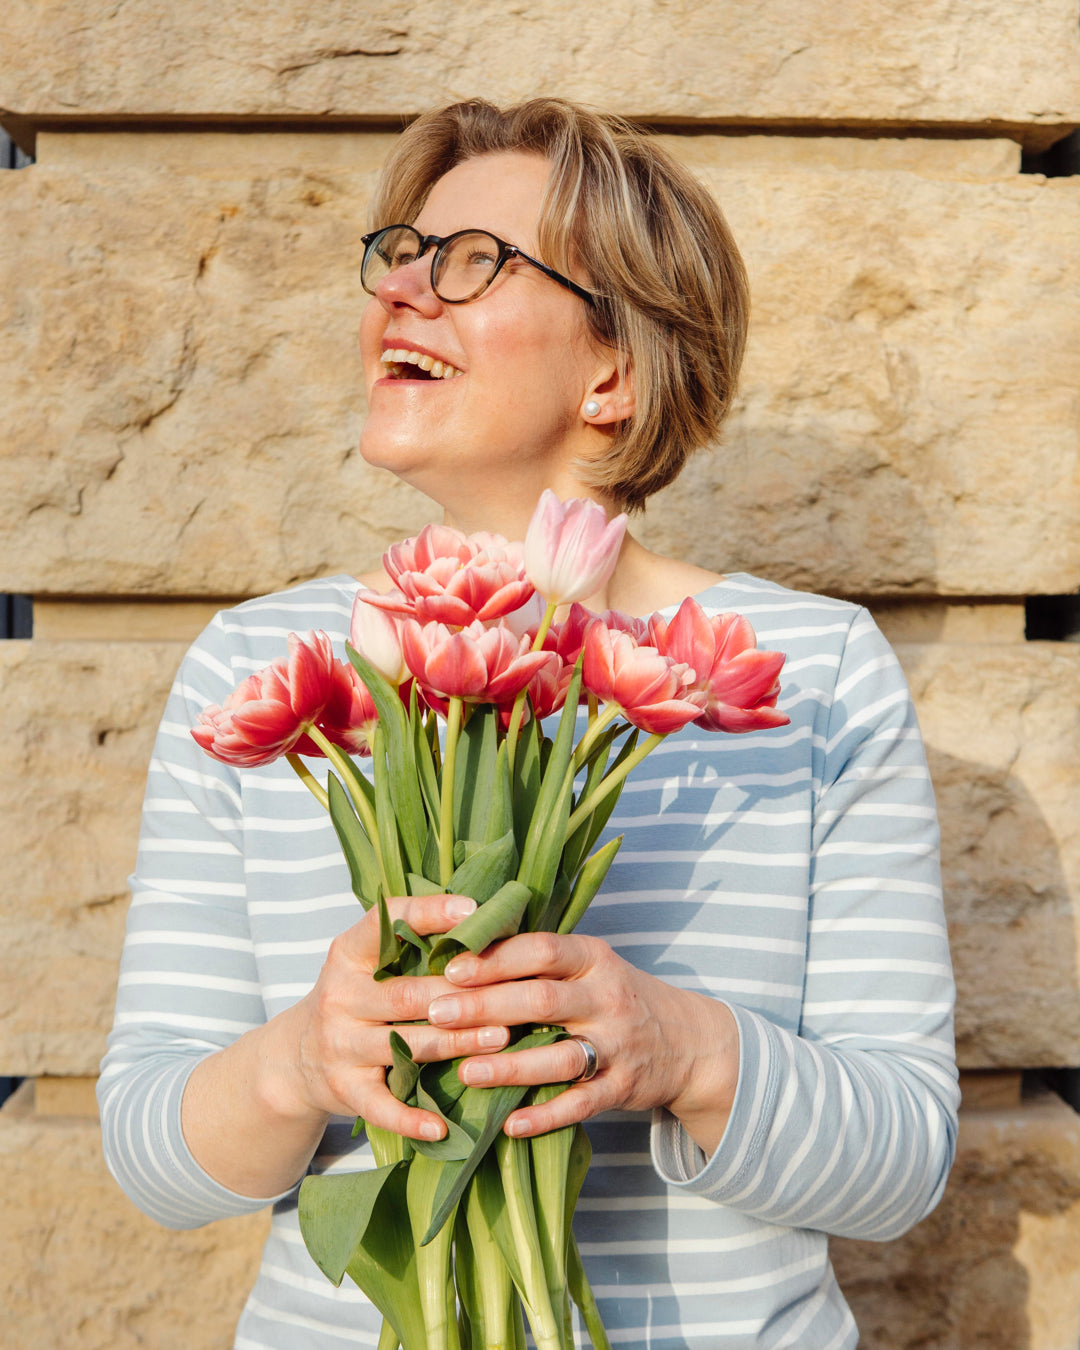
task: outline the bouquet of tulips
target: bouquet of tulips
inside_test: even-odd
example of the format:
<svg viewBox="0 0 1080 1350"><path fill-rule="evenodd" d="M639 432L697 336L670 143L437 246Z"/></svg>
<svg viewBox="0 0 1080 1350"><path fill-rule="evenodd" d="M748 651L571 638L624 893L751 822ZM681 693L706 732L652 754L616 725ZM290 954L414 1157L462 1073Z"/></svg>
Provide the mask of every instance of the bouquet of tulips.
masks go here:
<svg viewBox="0 0 1080 1350"><path fill-rule="evenodd" d="M602 589L614 568L627 522L588 501L561 502L548 490L538 505L523 545L434 525L388 551L383 563L396 588L388 594L358 591L346 663L335 658L326 634L290 635L288 654L243 682L221 707L204 710L192 735L209 754L240 767L264 764L283 754L331 816L359 903L380 915L380 960L375 979L441 973L452 958L524 931L572 932L596 893L621 844L617 837L593 852L628 774L668 734L688 724L734 733L788 722L775 708L782 654L757 650L752 626L738 614L709 617L689 598L672 620L589 613L578 602ZM573 1237L570 1221L591 1153L581 1125L530 1139L508 1137L501 1126L523 1099L548 1100L567 1086L465 1088L455 1062L416 1064L403 1037L391 1030L388 1087L400 1100L440 1115L447 1131L438 1141L412 1140L368 1126L376 1168L354 1174L307 1176L299 1192L299 1222L312 1259L335 1285L348 1273L384 1315L380 1350L524 1350L524 1312L539 1350L572 1347L570 1298L577 1302L596 1350L608 1344ZM471 895L478 908L449 932L427 939L388 915L386 897L438 893ZM505 1054L565 1037L559 1027L516 1028ZM325 787L301 758L322 755L330 765ZM352 756L370 756L371 774L361 773ZM540 722L559 713L553 739ZM578 736L579 706L589 713Z"/></svg>

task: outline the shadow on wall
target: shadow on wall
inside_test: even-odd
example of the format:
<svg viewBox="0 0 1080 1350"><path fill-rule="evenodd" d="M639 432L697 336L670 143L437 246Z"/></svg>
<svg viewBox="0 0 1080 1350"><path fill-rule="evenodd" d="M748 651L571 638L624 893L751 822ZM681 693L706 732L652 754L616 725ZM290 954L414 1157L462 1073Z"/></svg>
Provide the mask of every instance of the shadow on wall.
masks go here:
<svg viewBox="0 0 1080 1350"><path fill-rule="evenodd" d="M1016 772L1025 694L987 667L1030 659L1032 649L1018 644L1000 650L955 646L905 648L906 673L920 706L942 825L942 868L958 990L957 1023L958 1053L964 1067L1020 1067L1073 1062L1080 1019L1080 975L1073 920L1057 839L1042 811ZM938 1210L909 1234L893 1243L834 1242L836 1271L861 1328L863 1350L1065 1350L1076 1342L1045 1338L1046 1323L1064 1297L1068 1322L1071 1294L1047 1263L1049 1252L1032 1252L1026 1231L1074 1222L1080 1203L1077 1174L1051 1150L1032 1141L1017 1153L1005 1143L1020 1110L965 1115L957 1163ZM1003 757L991 764L949 753L964 731Z"/></svg>

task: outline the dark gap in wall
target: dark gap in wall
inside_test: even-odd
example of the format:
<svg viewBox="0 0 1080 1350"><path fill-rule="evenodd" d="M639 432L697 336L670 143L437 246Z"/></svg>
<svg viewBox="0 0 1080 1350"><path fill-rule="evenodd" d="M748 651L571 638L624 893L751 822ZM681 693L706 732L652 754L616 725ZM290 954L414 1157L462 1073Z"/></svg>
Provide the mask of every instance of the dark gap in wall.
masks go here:
<svg viewBox="0 0 1080 1350"><path fill-rule="evenodd" d="M1025 602L1025 638L1031 641L1080 642L1080 594L1065 595L1030 596Z"/></svg>
<svg viewBox="0 0 1080 1350"><path fill-rule="evenodd" d="M0 1107L9 1098L22 1083L23 1079L18 1077L8 1077L0 1076Z"/></svg>
<svg viewBox="0 0 1080 1350"><path fill-rule="evenodd" d="M31 595L0 593L0 640L9 639L27 639L32 637L33 625L33 603Z"/></svg>
<svg viewBox="0 0 1080 1350"><path fill-rule="evenodd" d="M17 169L26 167L33 163L33 159L22 151L3 130L0 130L0 169Z"/></svg>
<svg viewBox="0 0 1080 1350"><path fill-rule="evenodd" d="M1080 173L1080 129L1077 129L1056 142L1046 150L1041 152L1023 152L1021 159L1021 173L1042 174L1048 177L1074 176Z"/></svg>
<svg viewBox="0 0 1080 1350"><path fill-rule="evenodd" d="M1054 1092L1075 1111L1080 1112L1080 1068L1045 1068L1024 1070L1022 1076L1022 1098L1035 1097L1048 1090Z"/></svg>

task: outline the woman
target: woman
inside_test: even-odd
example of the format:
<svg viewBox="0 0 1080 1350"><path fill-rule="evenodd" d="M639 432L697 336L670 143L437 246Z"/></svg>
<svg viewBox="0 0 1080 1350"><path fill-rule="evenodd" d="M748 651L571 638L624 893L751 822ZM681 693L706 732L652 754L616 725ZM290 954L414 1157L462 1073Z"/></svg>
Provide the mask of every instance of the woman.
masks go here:
<svg viewBox="0 0 1080 1350"><path fill-rule="evenodd" d="M577 1081L559 1098L513 1112L505 1128L522 1136L588 1119L595 1155L574 1226L613 1341L666 1348L854 1346L858 1334L828 1265L827 1234L889 1239L919 1220L939 1199L953 1154L957 1093L951 1034L952 987L939 890L933 798L910 700L893 656L863 610L738 574L724 577L649 552L628 536L610 584L588 607L669 613L691 593L709 613L737 609L751 617L761 645L785 650L784 730L728 738L687 730L670 738L630 783L609 829L627 839L578 935L520 935L436 978L374 983L378 931L357 913L327 819L284 765L240 773L204 758L187 734L199 711L278 654L286 631L316 625L343 642L356 583L346 576L306 584L219 615L189 654L172 695L152 769L116 1021L100 1082L103 1128L109 1164L136 1201L161 1221L180 1228L275 1203L275 1218L258 1283L241 1319L237 1347L375 1345L380 1319L354 1287L335 1291L310 1264L296 1228L295 1188L306 1171L364 1167L365 1145L348 1137L353 1115L418 1138L443 1132L432 1115L399 1104L385 1088L389 1023L428 1022L405 1031L418 1059L467 1056L461 1076L474 1083ZM634 509L677 474L688 453L714 436L732 398L745 333L746 287L740 258L714 202L643 135L563 102L542 99L505 112L474 102L423 117L404 134L385 173L365 258L361 349L370 405L361 453L431 496L454 526L520 538L542 489ZM579 1042L499 1056L511 1025L554 1021L594 1045L600 1070L587 1079ZM459 897L395 900L392 909L423 933L445 931L473 906Z"/></svg>

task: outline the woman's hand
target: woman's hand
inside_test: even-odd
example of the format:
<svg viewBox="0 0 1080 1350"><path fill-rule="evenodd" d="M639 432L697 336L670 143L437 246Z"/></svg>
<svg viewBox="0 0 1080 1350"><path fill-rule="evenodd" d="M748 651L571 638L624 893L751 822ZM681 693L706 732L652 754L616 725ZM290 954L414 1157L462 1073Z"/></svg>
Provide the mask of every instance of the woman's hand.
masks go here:
<svg viewBox="0 0 1080 1350"><path fill-rule="evenodd" d="M710 1154L720 1141L734 1097L739 1057L737 1024L727 1006L703 995L677 989L623 961L606 942L585 935L522 934L494 945L478 957L462 954L449 963L445 974L455 991L440 993L426 1010L429 1021L441 1028L461 1030L532 1023L557 1025L594 1043L601 1067L592 1080L575 1084L546 1104L527 1106L507 1117L506 1133L521 1136L538 1134L617 1108L644 1110L663 1105L679 1118L700 1147ZM475 1055L460 1066L460 1078L469 1085L540 1084L573 1080L582 1070L582 1049L573 1041L564 1041L548 1047L496 1055Z"/></svg>
<svg viewBox="0 0 1080 1350"><path fill-rule="evenodd" d="M374 910L334 940L313 990L283 1016L290 1020L295 1049L282 1084L283 1099L294 1111L361 1116L368 1123L402 1135L435 1140L445 1135L445 1125L435 1114L400 1103L389 1091L384 1078L391 1061L389 1034L392 1027L404 1038L417 1062L439 1061L501 1048L508 1042L508 1027L473 1023L459 1030L411 1024L424 1021L431 1003L454 988L443 977L396 977L379 982L372 977L379 962L379 921ZM447 932L477 907L468 897L439 895L388 899L391 920L403 919L421 936Z"/></svg>

